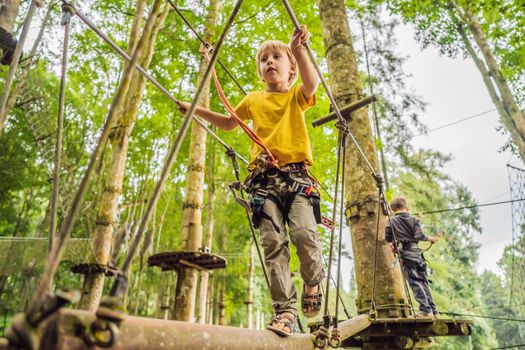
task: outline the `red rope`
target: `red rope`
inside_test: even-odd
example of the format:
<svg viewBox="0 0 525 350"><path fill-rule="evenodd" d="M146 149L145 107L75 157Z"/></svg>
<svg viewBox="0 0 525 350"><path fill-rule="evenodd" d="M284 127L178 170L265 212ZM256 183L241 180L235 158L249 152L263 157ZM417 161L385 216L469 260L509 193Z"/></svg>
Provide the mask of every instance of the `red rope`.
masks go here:
<svg viewBox="0 0 525 350"><path fill-rule="evenodd" d="M236 113L234 109L229 102L224 92L216 74L215 68L212 66L212 74L214 81L215 86L221 100L224 106L230 114L236 121L243 130L248 136L251 140L264 150L268 155L268 162L270 167L275 167L278 163L277 159L263 142L255 133ZM208 62L209 60L208 50L201 50L202 54Z"/></svg>

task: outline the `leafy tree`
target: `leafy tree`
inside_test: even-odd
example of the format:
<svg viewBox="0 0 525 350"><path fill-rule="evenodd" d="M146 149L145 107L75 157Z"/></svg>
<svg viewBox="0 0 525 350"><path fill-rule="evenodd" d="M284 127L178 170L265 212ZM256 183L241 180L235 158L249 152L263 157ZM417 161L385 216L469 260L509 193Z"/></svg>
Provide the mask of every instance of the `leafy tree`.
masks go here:
<svg viewBox="0 0 525 350"><path fill-rule="evenodd" d="M522 42L525 34L523 25L525 17L523 7L519 1L504 0L490 1L445 0L435 1L408 1L386 0L377 2L386 4L389 10L401 16L405 22L414 24L416 31L416 37L424 47L431 45L437 46L443 54L453 57L460 56L471 57L481 74L492 101L498 109L501 121L513 143L509 145L516 150L525 161L525 115L523 111L525 102L523 92L523 78L525 70L525 61Z"/></svg>

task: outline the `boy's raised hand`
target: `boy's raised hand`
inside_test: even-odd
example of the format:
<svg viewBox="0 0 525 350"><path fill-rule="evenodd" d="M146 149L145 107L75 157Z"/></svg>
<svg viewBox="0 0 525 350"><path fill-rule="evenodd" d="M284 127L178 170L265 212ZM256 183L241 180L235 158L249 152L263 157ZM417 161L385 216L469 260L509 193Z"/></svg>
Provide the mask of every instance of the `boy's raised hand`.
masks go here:
<svg viewBox="0 0 525 350"><path fill-rule="evenodd" d="M178 110L182 113L185 114L187 111L191 106L188 102L182 101L178 100L180 101L177 101Z"/></svg>
<svg viewBox="0 0 525 350"><path fill-rule="evenodd" d="M440 238L440 236L428 236L428 241L432 243L433 244L437 242Z"/></svg>
<svg viewBox="0 0 525 350"><path fill-rule="evenodd" d="M293 33L290 42L290 46L291 50L297 49L301 47L302 47L303 44L307 42L311 35L307 30L305 25L300 25L299 29L296 28Z"/></svg>

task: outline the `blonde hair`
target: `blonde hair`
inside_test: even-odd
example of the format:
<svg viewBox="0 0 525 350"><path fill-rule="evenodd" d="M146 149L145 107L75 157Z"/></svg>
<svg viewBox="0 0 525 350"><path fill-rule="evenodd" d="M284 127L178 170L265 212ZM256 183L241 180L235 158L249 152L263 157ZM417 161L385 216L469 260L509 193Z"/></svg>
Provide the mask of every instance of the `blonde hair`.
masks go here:
<svg viewBox="0 0 525 350"><path fill-rule="evenodd" d="M272 49L286 53L287 56L290 62L290 72L288 81L288 85L290 85L294 82L297 77L297 62L289 46L283 42L278 40L269 40L271 41L266 41L262 43L258 50L256 55L257 69L258 74L262 80L262 75L260 69L260 63L261 53L268 48Z"/></svg>
<svg viewBox="0 0 525 350"><path fill-rule="evenodd" d="M392 211L396 212L402 210L408 210L408 204L407 200L403 197L397 197L392 200L390 204Z"/></svg>

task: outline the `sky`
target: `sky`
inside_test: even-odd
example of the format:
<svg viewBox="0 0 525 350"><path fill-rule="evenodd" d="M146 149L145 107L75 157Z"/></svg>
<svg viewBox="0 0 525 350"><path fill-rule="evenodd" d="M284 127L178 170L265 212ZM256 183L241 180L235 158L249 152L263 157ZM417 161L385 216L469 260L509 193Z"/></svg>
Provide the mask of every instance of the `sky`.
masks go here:
<svg viewBox="0 0 525 350"><path fill-rule="evenodd" d="M479 204L510 199L510 190L506 165L509 162L523 169L523 164L508 151L499 151L508 138L495 129L498 127L498 115L494 108L478 70L471 59L451 58L440 56L438 50L432 47L422 50L414 38L413 32L408 26L400 26L397 30L398 50L410 56L404 67L412 76L407 82L428 104L426 111L421 116L421 120L430 130L455 121L489 111L477 117L414 138L413 143L416 147L429 148L452 154L454 158L443 170L454 179L467 186ZM503 252L504 247L512 242L511 204L479 208L482 231L476 238L481 245L478 271L489 270L499 273L497 263Z"/></svg>

